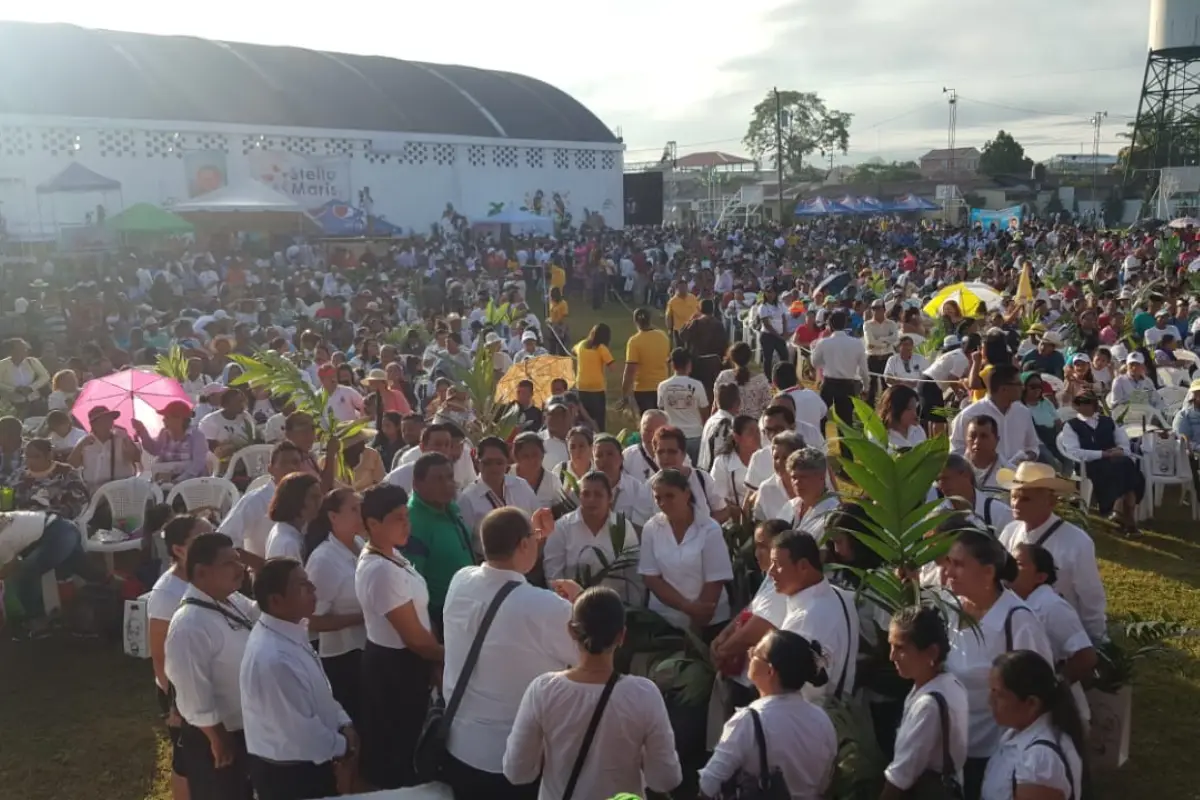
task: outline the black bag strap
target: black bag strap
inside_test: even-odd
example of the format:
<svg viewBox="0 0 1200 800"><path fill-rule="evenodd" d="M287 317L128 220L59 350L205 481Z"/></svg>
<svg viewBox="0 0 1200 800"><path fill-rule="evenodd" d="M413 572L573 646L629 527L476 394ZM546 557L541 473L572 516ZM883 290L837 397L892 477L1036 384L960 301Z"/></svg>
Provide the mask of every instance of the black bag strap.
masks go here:
<svg viewBox="0 0 1200 800"><path fill-rule="evenodd" d="M248 631L253 630L253 623L246 617L239 613L235 613L222 605L204 600L194 597L187 597L182 602L183 605L191 605L213 611L223 616L238 628Z"/></svg>
<svg viewBox="0 0 1200 800"><path fill-rule="evenodd" d="M1053 751L1059 758L1063 764L1070 787L1070 791L1067 800L1075 800L1075 786L1073 773L1068 759L1062 747L1055 741L1044 739L1038 739L1031 743L1026 749L1026 751L1037 746L1043 746ZM1015 798L1017 787L1015 767L1011 779L1012 793Z"/></svg>
<svg viewBox="0 0 1200 800"><path fill-rule="evenodd" d="M993 531L992 512L992 505L995 501L995 498L987 497L985 499L983 511L984 511L984 520L985 524L990 531Z"/></svg>
<svg viewBox="0 0 1200 800"><path fill-rule="evenodd" d="M1026 606L1018 606L1009 610L1006 616L1004 625L1005 641L1006 645L1005 652L1012 652L1014 648L1012 621L1015 613L1021 610L1025 610L1034 613Z"/></svg>
<svg viewBox="0 0 1200 800"><path fill-rule="evenodd" d="M706 505L709 503L709 493L704 478L704 472L696 468L695 473L699 483Z"/></svg>
<svg viewBox="0 0 1200 800"><path fill-rule="evenodd" d="M765 793L770 777L770 770L767 755L765 735L759 712L753 708L748 708L754 729L754 733L759 756L759 786Z"/></svg>
<svg viewBox="0 0 1200 800"><path fill-rule="evenodd" d="M1059 519L1038 537L1035 543L1036 545L1041 546L1055 533L1065 524L1065 520Z"/></svg>
<svg viewBox="0 0 1200 800"><path fill-rule="evenodd" d="M501 604L522 582L511 579L501 587L488 607L473 640L444 714L444 726L448 730L462 701L468 681L479 659L485 637L495 618Z"/></svg>
<svg viewBox="0 0 1200 800"><path fill-rule="evenodd" d="M841 606L847 627L847 645L843 668L833 695L837 698L841 698L844 691L847 673L852 651L857 651L857 644L853 639L853 633L849 615L845 599L839 591L835 588L831 587Z"/></svg>
<svg viewBox="0 0 1200 800"><path fill-rule="evenodd" d="M576 758L563 795L561 800L571 800L588 753L593 741L604 711L620 675L614 670L602 692L585 734L579 753Z"/></svg>
<svg viewBox="0 0 1200 800"><path fill-rule="evenodd" d="M944 696L938 692L928 692L934 699L938 707L940 722L942 759L943 757L942 775L957 777L957 772L950 753L949 743L950 727L948 706Z"/></svg>

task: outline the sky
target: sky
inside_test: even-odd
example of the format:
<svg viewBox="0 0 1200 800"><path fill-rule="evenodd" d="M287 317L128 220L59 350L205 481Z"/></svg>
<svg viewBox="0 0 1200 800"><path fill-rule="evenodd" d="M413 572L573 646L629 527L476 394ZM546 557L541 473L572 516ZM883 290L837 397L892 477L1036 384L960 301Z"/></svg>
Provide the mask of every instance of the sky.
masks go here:
<svg viewBox="0 0 1200 800"><path fill-rule="evenodd" d="M1001 128L1014 134L1034 159L1092 149L1092 115L1107 110L1101 131L1101 152L1114 153L1124 144L1117 137L1136 113L1147 48L1149 0L1008 0L1001 4L968 0L741 0L734 5L706 0L608 0L586 5L460 0L456 4L359 0L341 15L337 6L284 5L276 0L211 0L194 7L125 0L61 0L0 9L0 18L310 48L506 70L537 77L575 96L625 139L625 163L658 159L666 141L677 141L679 154L715 149L744 155L743 137L753 108L774 87L819 93L829 107L852 113L850 152L834 163L905 160L947 144L948 108L943 87L958 92L957 146L981 146Z"/></svg>

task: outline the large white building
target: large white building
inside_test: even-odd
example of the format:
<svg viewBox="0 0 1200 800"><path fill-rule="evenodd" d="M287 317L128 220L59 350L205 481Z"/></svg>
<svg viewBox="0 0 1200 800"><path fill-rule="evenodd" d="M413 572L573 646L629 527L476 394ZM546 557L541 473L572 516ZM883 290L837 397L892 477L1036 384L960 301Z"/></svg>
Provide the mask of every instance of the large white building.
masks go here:
<svg viewBox="0 0 1200 800"><path fill-rule="evenodd" d="M360 207L368 190L370 210L393 224L424 232L452 211L475 222L500 211L524 209L578 226L585 218L617 228L623 223L622 144L606 125L576 100L544 82L511 73L299 49L87 29L72 26L0 22L0 210L12 238L53 238L62 226L83 224L101 203L108 216L139 201L167 206L224 186L259 180L315 209L333 199Z"/></svg>

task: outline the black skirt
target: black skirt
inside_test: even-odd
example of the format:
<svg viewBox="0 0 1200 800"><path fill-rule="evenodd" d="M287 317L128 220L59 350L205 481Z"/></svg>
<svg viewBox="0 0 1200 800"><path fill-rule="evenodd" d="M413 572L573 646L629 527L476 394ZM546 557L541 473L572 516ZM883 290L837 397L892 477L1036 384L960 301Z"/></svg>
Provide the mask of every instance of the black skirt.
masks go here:
<svg viewBox="0 0 1200 800"><path fill-rule="evenodd" d="M359 723L360 699L360 689L362 674L362 650L353 650L341 655L321 658L323 669L329 681L334 697L350 717L357 727Z"/></svg>
<svg viewBox="0 0 1200 800"><path fill-rule="evenodd" d="M1135 494L1137 501L1141 501L1145 492L1145 479L1137 463L1127 456L1122 456L1117 458L1103 458L1087 462L1086 473L1094 485L1093 495L1097 500L1100 512L1105 515L1112 511L1116 500L1130 492Z"/></svg>
<svg viewBox="0 0 1200 800"><path fill-rule="evenodd" d="M360 709L361 771L364 778L375 787L381 789L394 789L418 785L414 764L415 747L430 703L431 664L411 650L384 647L368 641L361 657Z"/></svg>

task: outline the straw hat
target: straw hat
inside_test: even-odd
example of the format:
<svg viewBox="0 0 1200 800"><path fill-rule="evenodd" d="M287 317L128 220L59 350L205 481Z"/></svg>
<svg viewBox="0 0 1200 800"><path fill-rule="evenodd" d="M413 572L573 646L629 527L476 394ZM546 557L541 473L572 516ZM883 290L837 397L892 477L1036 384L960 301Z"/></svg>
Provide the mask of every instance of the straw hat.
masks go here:
<svg viewBox="0 0 1200 800"><path fill-rule="evenodd" d="M376 368L368 372L365 378L365 383L378 382L388 382L388 377L386 371L382 369Z"/></svg>
<svg viewBox="0 0 1200 800"><path fill-rule="evenodd" d="M1010 490L1023 487L1028 488L1041 488L1048 489L1061 494L1067 494L1075 492L1075 483L1059 477L1052 466L1036 462L1027 461L1021 463L1016 470L1006 469L1000 469L996 475L996 481L1003 489Z"/></svg>

